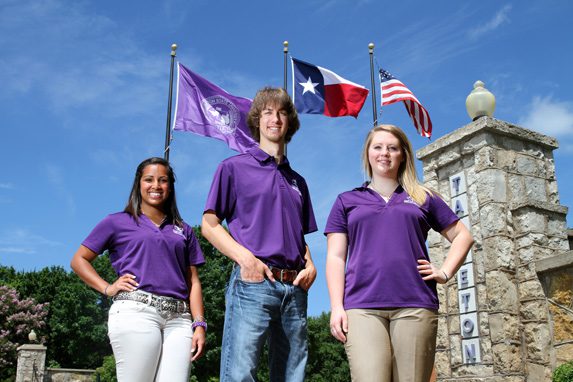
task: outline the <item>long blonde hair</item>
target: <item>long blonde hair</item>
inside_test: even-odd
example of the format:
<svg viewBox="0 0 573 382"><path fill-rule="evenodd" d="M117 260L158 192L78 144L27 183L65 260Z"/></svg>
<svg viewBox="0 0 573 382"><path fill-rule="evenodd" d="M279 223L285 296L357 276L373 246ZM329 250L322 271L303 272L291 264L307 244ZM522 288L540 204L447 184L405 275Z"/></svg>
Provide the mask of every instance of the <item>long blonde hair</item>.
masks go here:
<svg viewBox="0 0 573 382"><path fill-rule="evenodd" d="M372 179L372 168L368 159L368 151L373 139L374 134L378 132L387 132L391 134L399 140L402 151L404 155L404 160L400 165L398 172L398 182L418 205L422 205L426 200L428 194L432 195L436 193L420 183L417 177L414 161L414 156L412 146L405 133L399 127L392 125L382 124L371 129L366 138L362 154L362 161L364 170L369 179Z"/></svg>

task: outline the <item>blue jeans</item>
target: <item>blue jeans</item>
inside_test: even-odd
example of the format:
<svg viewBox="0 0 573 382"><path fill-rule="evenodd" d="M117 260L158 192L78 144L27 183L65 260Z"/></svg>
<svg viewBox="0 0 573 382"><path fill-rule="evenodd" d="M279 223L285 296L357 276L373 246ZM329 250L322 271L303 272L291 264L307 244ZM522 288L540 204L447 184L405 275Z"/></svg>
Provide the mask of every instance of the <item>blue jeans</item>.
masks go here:
<svg viewBox="0 0 573 382"><path fill-rule="evenodd" d="M226 293L226 307L221 359L220 382L239 382L256 381L257 366L265 340L269 342L269 357L270 381L300 382L304 381L304 373L308 354L307 341L307 292L300 287L266 279L258 283L245 282L241 280L240 267L235 266L231 275Z"/></svg>

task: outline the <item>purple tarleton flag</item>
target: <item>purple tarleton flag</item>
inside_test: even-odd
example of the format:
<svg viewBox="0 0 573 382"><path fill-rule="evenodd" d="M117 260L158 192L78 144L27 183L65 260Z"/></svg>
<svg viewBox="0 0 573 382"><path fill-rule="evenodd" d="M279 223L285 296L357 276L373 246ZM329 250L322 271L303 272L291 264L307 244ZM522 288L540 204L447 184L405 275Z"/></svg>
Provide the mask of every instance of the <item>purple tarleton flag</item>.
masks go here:
<svg viewBox="0 0 573 382"><path fill-rule="evenodd" d="M231 95L224 90L191 71L180 63L178 63L178 82L174 125L173 130L189 131L200 135L214 138L225 141L230 148L239 152L243 153L257 144L251 136L246 121L248 112L252 103L249 99Z"/></svg>

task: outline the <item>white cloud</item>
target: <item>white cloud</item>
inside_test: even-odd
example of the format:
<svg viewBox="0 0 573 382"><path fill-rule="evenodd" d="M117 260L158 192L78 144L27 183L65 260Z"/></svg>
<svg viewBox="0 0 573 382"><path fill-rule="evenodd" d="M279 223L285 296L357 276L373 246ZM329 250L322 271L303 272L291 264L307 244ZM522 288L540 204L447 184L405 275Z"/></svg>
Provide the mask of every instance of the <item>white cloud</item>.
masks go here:
<svg viewBox="0 0 573 382"><path fill-rule="evenodd" d="M475 15L476 10L463 6L452 14L440 20L419 20L405 25L391 35L385 37L379 49L393 53L384 59L383 67L391 72L395 68L400 67L400 77L419 72L421 63L426 68L437 66L441 63L477 48L477 44L468 44L467 38L458 32L465 29L469 22Z"/></svg>
<svg viewBox="0 0 573 382"><path fill-rule="evenodd" d="M167 18L170 22L168 27L172 30L175 30L182 27L187 19L190 11L188 5L188 3L184 0L172 0L159 3L162 8L163 12L167 15ZM197 6L199 1L195 0L193 3Z"/></svg>
<svg viewBox="0 0 573 382"><path fill-rule="evenodd" d="M57 247L63 244L35 234L24 228L17 228L15 229L3 230L0 234L0 253L7 254L31 254L40 253L48 247Z"/></svg>
<svg viewBox="0 0 573 382"><path fill-rule="evenodd" d="M52 164L45 164L45 172L48 180L60 197L62 197L66 203L67 207L67 211L72 215L76 212L76 206L75 201L72 195L69 191L65 182L64 171L59 167Z"/></svg>
<svg viewBox="0 0 573 382"><path fill-rule="evenodd" d="M27 248L11 247L0 247L0 253L9 254L34 254L38 252L34 249Z"/></svg>
<svg viewBox="0 0 573 382"><path fill-rule="evenodd" d="M3 189L10 190L14 189L14 185L11 183L0 183L0 189Z"/></svg>
<svg viewBox="0 0 573 382"><path fill-rule="evenodd" d="M560 145L559 150L564 153L569 154L573 154L573 143L567 143L569 142L563 143L560 142Z"/></svg>
<svg viewBox="0 0 573 382"><path fill-rule="evenodd" d="M48 0L41 2L10 2L0 8L0 48L3 52L0 62L0 97L10 98L17 94L30 94L45 98L46 103L61 114L76 108L81 108L97 112L104 109L109 117L137 114L153 114L162 103L166 85L163 80L168 69L159 58L144 52L140 47L140 43L113 20L90 11L88 3L72 3L56 0Z"/></svg>
<svg viewBox="0 0 573 382"><path fill-rule="evenodd" d="M503 24L510 21L508 14L512 7L511 5L506 5L501 9L494 15L492 19L481 25L472 29L468 32L469 38L476 39L487 33L493 31L499 27Z"/></svg>
<svg viewBox="0 0 573 382"><path fill-rule="evenodd" d="M573 102L557 101L552 99L551 96L543 97L535 96L529 106L529 113L519 121L520 126L552 136L573 136Z"/></svg>
<svg viewBox="0 0 573 382"><path fill-rule="evenodd" d="M14 190L15 188L14 184L8 182L6 183L0 183L0 190ZM12 199L4 195L0 195L0 204L10 204L14 201Z"/></svg>

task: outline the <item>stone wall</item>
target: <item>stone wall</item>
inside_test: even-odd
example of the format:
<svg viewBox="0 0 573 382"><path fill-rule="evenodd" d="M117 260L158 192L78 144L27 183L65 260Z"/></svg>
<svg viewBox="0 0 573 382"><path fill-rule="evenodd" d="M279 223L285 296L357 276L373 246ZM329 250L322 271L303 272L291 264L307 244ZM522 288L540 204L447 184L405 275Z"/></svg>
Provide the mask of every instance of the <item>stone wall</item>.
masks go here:
<svg viewBox="0 0 573 382"><path fill-rule="evenodd" d="M555 361L557 366L573 359L573 268L568 266L573 258L573 250L561 255L538 261L536 267L544 292L547 297L549 312L552 319L553 325L551 336L555 349Z"/></svg>
<svg viewBox="0 0 573 382"><path fill-rule="evenodd" d="M46 347L39 344L25 344L17 348L18 355L17 364L16 382L33 382L42 381L44 376L44 369L46 354Z"/></svg>
<svg viewBox="0 0 573 382"><path fill-rule="evenodd" d="M456 174L464 174L467 188L467 217L465 221L476 240L472 252L472 267L476 293L477 317L479 328L480 361L476 363L464 362L460 326L460 308L458 298L458 284L453 280L438 289L441 303L436 362L439 380L480 381L547 381L559 360L573 359L571 336L571 312L557 307L551 300L571 309L571 295L566 293L573 262L566 254L569 249L566 225L567 208L560 205L552 151L558 147L555 139L488 117L483 117L439 139L416 153L423 163L423 175L425 184L437 191L449 202L451 193L450 177ZM432 260L441 264L450 244L437 233L431 233L428 242ZM565 255L565 263L559 272L558 281L541 281L545 279L556 280L554 270L543 276L539 276L538 262Z"/></svg>
<svg viewBox="0 0 573 382"><path fill-rule="evenodd" d="M26 344L21 346L17 349L18 354L16 378L16 382L90 382L94 380L95 370L85 369L77 369L45 368L46 347L39 344Z"/></svg>
<svg viewBox="0 0 573 382"><path fill-rule="evenodd" d="M94 375L96 372L95 370L87 369L73 369L51 368L47 368L46 371L43 382L90 382L94 381Z"/></svg>

